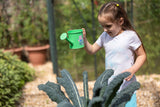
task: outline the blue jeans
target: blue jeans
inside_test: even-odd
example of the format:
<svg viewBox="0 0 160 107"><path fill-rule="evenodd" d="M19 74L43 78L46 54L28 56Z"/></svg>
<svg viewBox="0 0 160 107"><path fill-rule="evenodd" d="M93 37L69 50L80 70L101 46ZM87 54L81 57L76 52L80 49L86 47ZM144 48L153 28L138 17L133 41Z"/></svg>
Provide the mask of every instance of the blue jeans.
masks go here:
<svg viewBox="0 0 160 107"><path fill-rule="evenodd" d="M132 96L130 101L126 103L128 104L125 105L125 107L137 107L137 103L136 94L135 92Z"/></svg>

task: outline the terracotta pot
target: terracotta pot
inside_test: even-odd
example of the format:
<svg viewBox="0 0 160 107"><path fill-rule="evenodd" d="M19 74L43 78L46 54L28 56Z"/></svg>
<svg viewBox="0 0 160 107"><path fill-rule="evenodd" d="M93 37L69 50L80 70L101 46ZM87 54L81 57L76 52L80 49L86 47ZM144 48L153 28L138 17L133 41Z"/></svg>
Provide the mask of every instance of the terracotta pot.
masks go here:
<svg viewBox="0 0 160 107"><path fill-rule="evenodd" d="M21 47L22 48L17 48L7 49L3 51L6 52L10 52L15 55L17 55L20 60L21 58L23 48Z"/></svg>
<svg viewBox="0 0 160 107"><path fill-rule="evenodd" d="M25 49L28 53L28 58L30 63L34 66L40 65L44 64L47 60L47 50L49 49L49 45L44 45L46 46L32 47L25 47Z"/></svg>

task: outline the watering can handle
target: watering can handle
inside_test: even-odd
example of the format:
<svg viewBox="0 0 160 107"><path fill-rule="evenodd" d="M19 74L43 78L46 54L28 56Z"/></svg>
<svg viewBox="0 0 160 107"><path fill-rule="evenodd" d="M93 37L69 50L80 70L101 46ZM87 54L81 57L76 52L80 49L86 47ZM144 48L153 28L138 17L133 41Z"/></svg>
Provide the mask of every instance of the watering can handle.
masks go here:
<svg viewBox="0 0 160 107"><path fill-rule="evenodd" d="M67 33L62 33L60 36L61 41L62 40L66 40L65 39L72 45L74 44L67 38Z"/></svg>

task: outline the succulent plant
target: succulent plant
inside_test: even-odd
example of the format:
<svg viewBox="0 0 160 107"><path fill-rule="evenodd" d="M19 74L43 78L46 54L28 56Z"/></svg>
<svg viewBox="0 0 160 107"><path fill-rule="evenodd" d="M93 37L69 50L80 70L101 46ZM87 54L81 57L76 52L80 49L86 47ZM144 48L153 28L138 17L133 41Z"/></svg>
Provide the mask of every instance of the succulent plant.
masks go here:
<svg viewBox="0 0 160 107"><path fill-rule="evenodd" d="M88 75L86 71L84 72L83 73L83 84L84 96L82 97L80 97L77 87L68 71L64 69L64 70L61 71L61 76L63 77L57 77L57 84L48 81L46 84L41 84L38 86L39 90L43 90L48 95L50 99L58 104L57 107L124 107L127 102L131 99L131 97L135 90L138 90L140 87L140 83L136 81L131 83L127 87L123 89L119 92L118 91L120 87L123 82L123 79L130 75L130 73L129 72L125 72L118 75L108 84L108 79L113 75L114 71L111 69L105 70L97 79L94 85L93 91L93 95L92 99L89 99L88 84ZM69 98L66 97L64 93L61 89L60 86L63 86Z"/></svg>

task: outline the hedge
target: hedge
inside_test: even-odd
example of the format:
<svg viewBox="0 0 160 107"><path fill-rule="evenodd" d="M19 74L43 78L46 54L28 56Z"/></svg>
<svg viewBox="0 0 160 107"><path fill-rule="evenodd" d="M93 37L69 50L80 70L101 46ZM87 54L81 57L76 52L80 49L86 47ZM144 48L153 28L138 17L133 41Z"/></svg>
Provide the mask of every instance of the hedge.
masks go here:
<svg viewBox="0 0 160 107"><path fill-rule="evenodd" d="M11 54L11 53L6 52L4 53L1 49L0 52L0 107L15 107L15 102L18 101L22 93L22 89L26 82L27 82L32 80L34 76L34 72L36 72L31 68L30 68L26 62L21 62L23 61L19 60L17 56Z"/></svg>

